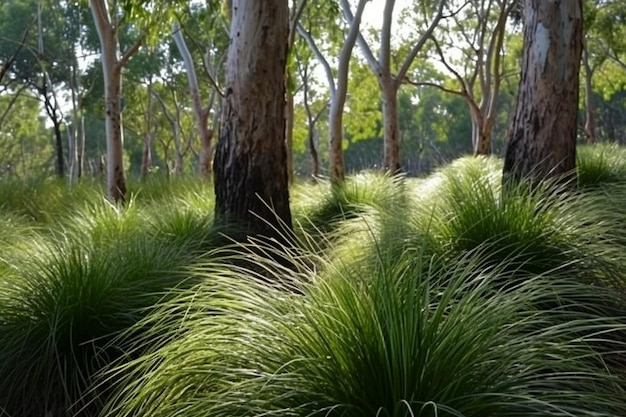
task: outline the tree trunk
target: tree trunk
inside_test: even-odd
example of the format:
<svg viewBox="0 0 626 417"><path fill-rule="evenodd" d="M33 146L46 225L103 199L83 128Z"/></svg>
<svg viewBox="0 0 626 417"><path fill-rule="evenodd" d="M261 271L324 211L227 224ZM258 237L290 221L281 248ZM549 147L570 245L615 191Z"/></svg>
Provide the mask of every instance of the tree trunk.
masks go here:
<svg viewBox="0 0 626 417"><path fill-rule="evenodd" d="M212 169L211 164L211 158L213 131L208 128L208 124L209 108L205 108L202 104L198 82L193 59L182 34L180 30L180 26L177 23L173 25L173 35L175 42L183 60L187 74L188 83L195 117L199 135L201 148L199 162L199 172L201 176L205 178L209 177Z"/></svg>
<svg viewBox="0 0 626 417"><path fill-rule="evenodd" d="M55 142L56 158L55 169L56 173L59 178L63 178L65 173L63 142L61 130L61 121L55 118L53 121L53 128L55 136Z"/></svg>
<svg viewBox="0 0 626 417"><path fill-rule="evenodd" d="M587 144L593 144L596 142L595 127L595 121L592 96L593 97L592 79L594 70L592 68L589 62L589 54L586 45L583 45L583 49L582 54L583 60L582 60L585 71L585 112L586 116L585 121L585 139Z"/></svg>
<svg viewBox="0 0 626 417"><path fill-rule="evenodd" d="M126 193L126 183L123 162L123 140L120 103L121 95L121 76L120 69L109 59L114 59L115 51L112 47L110 51L103 51L102 63L103 69L105 93L105 125L107 145L107 194L109 199L114 203L124 202Z"/></svg>
<svg viewBox="0 0 626 417"><path fill-rule="evenodd" d="M82 178L84 171L84 162L86 137L85 128L85 119L81 109L80 123L79 136L77 156L78 160L77 161L77 176L79 179Z"/></svg>
<svg viewBox="0 0 626 417"><path fill-rule="evenodd" d="M289 184L293 184L294 178L293 142L294 116L294 99L293 95L290 91L286 91L286 107L285 118L286 122L285 143L287 155L287 164L288 180Z"/></svg>
<svg viewBox="0 0 626 417"><path fill-rule="evenodd" d="M330 179L332 183L341 183L345 181L345 165L343 151L343 105L345 101L341 101L334 97L331 103L329 113L329 137L330 141L329 146L329 155Z"/></svg>
<svg viewBox="0 0 626 417"><path fill-rule="evenodd" d="M214 166L214 175L216 202L215 213L217 222L233 223L246 229L249 235L272 237L282 240L278 230L292 227L289 197L285 142L285 70L287 50L288 22L288 5L284 0L233 0L231 31L231 43L228 50L226 92L222 112L221 125Z"/></svg>
<svg viewBox="0 0 626 417"><path fill-rule="evenodd" d="M153 84L151 76L148 81L147 90L147 99L145 115L145 121L143 143L140 177L143 181L148 178L152 164L152 158L151 151L153 139L152 122L152 106Z"/></svg>
<svg viewBox="0 0 626 417"><path fill-rule="evenodd" d="M474 155L488 155L489 151L491 131L486 129L484 116L481 110L472 99L468 99L472 125L472 137L473 151Z"/></svg>
<svg viewBox="0 0 626 417"><path fill-rule="evenodd" d="M387 77L383 77L381 81L383 117L384 131L384 169L392 173L396 173L400 171L401 167L400 160L400 144L399 135L400 137L397 104L397 88L391 76Z"/></svg>
<svg viewBox="0 0 626 417"><path fill-rule="evenodd" d="M309 148L312 160L312 176L315 182L319 176L319 158L316 144L315 137L314 127L310 126L308 134L308 140Z"/></svg>
<svg viewBox="0 0 626 417"><path fill-rule="evenodd" d="M152 131L148 131L144 133L143 150L142 150L141 173L140 175L142 180L146 180L149 176L152 163L151 145L152 145Z"/></svg>
<svg viewBox="0 0 626 417"><path fill-rule="evenodd" d="M89 4L94 20L100 43L105 95L105 123L107 150L107 196L114 203L124 202L126 194L126 182L123 163L123 137L121 107L121 72L122 68L130 58L139 48L144 40L142 35L118 60L118 41L117 36L120 20L111 21L111 15L117 16L117 9L110 14L108 8L108 2L104 0L89 0Z"/></svg>
<svg viewBox="0 0 626 417"><path fill-rule="evenodd" d="M579 87L579 74L582 44L582 0L561 1L525 0L525 23L522 73L516 110L510 131L504 166L505 180L518 180L525 176L537 181L552 176L575 175L576 139Z"/></svg>

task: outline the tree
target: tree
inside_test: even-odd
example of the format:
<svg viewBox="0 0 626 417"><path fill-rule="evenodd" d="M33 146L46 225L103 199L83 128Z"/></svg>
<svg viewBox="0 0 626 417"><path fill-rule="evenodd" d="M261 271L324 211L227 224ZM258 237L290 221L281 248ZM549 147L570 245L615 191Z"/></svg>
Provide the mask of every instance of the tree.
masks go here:
<svg viewBox="0 0 626 417"><path fill-rule="evenodd" d="M72 63L75 59L73 48L76 38L68 28L67 17L57 3L45 4L40 0L21 0L7 3L0 10L0 33L7 37L0 44L0 60L5 63L1 70L3 79L8 79L6 84L25 85L41 100L45 112L52 124L55 140L55 168L57 176L63 177L65 171L63 141L62 136L63 114L57 94L58 90L69 83Z"/></svg>
<svg viewBox="0 0 626 417"><path fill-rule="evenodd" d="M93 16L100 42L101 52L101 60L104 78L105 102L105 118L107 149L107 195L112 202L124 202L126 193L126 182L123 161L123 137L121 107L121 71L132 55L137 52L144 40L144 35L140 35L132 46L131 46L118 57L118 32L122 19L118 10L109 10L108 0L89 0L89 5Z"/></svg>
<svg viewBox="0 0 626 417"><path fill-rule="evenodd" d="M218 12L218 4L207 2L205 8L190 6L185 13L191 18L184 22L175 22L172 27L173 37L178 51L182 59L187 77L190 95L200 141L199 164L199 173L201 177L208 178L212 171L213 141L214 129L209 127L209 117L214 111L213 107L224 94L220 87L221 72L225 55L225 51L228 40L224 16ZM202 58L193 54L187 44L184 34L190 37L192 30L197 37L197 32L201 32L203 46L205 50L204 67L209 83L208 103L204 106L200 84L196 70L198 60L202 63ZM192 38L195 44L199 43L196 39ZM216 119L212 124L214 127Z"/></svg>
<svg viewBox="0 0 626 417"><path fill-rule="evenodd" d="M343 114L347 96L349 77L349 66L353 48L356 42L365 6L369 0L359 0L354 15L349 24L348 31L342 44L337 59L337 67L335 72L310 33L310 28L306 28L301 24L296 25L298 32L305 40L321 64L327 80L330 93L329 120L329 139L330 145L329 150L330 180L334 183L342 183L345 178L345 166L343 152Z"/></svg>
<svg viewBox="0 0 626 417"><path fill-rule="evenodd" d="M424 85L431 85L449 93L462 97L468 103L472 125L472 145L474 154L485 155L489 153L493 128L497 118L498 99L503 76L503 48L506 31L507 20L516 4L516 0L470 0L465 3L468 7L463 11L452 15L451 23L441 35L447 37L444 53L439 41L432 38L435 48L436 56L453 76L459 86L452 88L439 84L420 83ZM457 66L453 64L454 57L450 57L450 51L456 49L462 54Z"/></svg>
<svg viewBox="0 0 626 417"><path fill-rule="evenodd" d="M384 129L384 149L383 164L385 169L395 173L400 170L400 136L398 118L398 91L412 63L442 18L445 0L439 0L436 5L434 15L422 34L407 54L395 74L392 67L392 50L391 43L393 16L395 5L395 0L386 0L383 12L383 21L380 33L380 39L379 58L375 57L370 47L360 32L357 39L360 48L372 71L377 77L382 96L383 119ZM341 6L346 19L351 25L355 22L348 0L341 0Z"/></svg>
<svg viewBox="0 0 626 417"><path fill-rule="evenodd" d="M288 5L284 0L233 0L230 34L231 42L228 50L225 92L219 138L214 165L214 176L216 201L215 210L216 221L235 224L246 229L248 234L269 237L279 237L276 228L291 227L285 141L285 74L287 54L288 19Z"/></svg>
<svg viewBox="0 0 626 417"><path fill-rule="evenodd" d="M535 180L553 176L573 175L575 169L577 120L579 97L579 73L583 40L582 21L582 0L551 2L540 0L524 0L524 47L521 78L516 110L509 134L509 141L505 156L504 169L505 180L518 180L526 177Z"/></svg>

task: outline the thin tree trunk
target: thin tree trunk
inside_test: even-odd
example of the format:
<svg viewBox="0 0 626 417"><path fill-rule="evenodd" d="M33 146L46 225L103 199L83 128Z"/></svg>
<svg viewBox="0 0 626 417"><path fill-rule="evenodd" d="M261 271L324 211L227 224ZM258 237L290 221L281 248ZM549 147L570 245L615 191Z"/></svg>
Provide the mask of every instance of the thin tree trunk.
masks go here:
<svg viewBox="0 0 626 417"><path fill-rule="evenodd" d="M596 142L594 110L593 105L593 91L592 84L593 70L589 62L589 53L586 44L583 44L582 60L585 71L585 112L586 116L585 121L585 139L587 144L593 144Z"/></svg>
<svg viewBox="0 0 626 417"><path fill-rule="evenodd" d="M538 180L552 176L558 177L575 175L577 118L579 98L579 73L582 45L582 0L575 0L559 2L549 2L542 0L525 0L525 22L522 73L516 110L510 131L504 166L505 181L527 178Z"/></svg>
<svg viewBox="0 0 626 417"><path fill-rule="evenodd" d="M105 95L105 126L107 142L107 196L114 203L124 202L126 194L126 181L123 163L123 141L122 118L120 105L121 95L121 72L122 68L130 58L139 48L144 40L142 35L118 60L117 41L117 34L119 21L112 22L107 1L103 0L89 0L89 4L94 20L100 43ZM118 12L114 9L114 15Z"/></svg>
<svg viewBox="0 0 626 417"><path fill-rule="evenodd" d="M152 156L151 151L153 139L152 124L152 93L153 87L152 80L151 77L148 81L147 92L147 99L145 115L145 122L142 155L140 175L142 180L146 180L148 178L152 164Z"/></svg>
<svg viewBox="0 0 626 417"><path fill-rule="evenodd" d="M285 143L287 155L287 164L288 180L289 184L293 184L294 178L294 170L293 147L294 112L294 99L293 95L290 91L286 91L286 103L285 118L286 122Z"/></svg>
<svg viewBox="0 0 626 417"><path fill-rule="evenodd" d="M208 128L208 124L209 108L204 107L201 100L199 86L194 64L193 59L182 34L179 24L175 23L173 26L173 36L184 63L187 75L190 93L192 100L192 106L200 139L201 151L200 150L199 172L201 176L205 178L209 177L212 169L211 164L211 156L213 131Z"/></svg>
<svg viewBox="0 0 626 417"><path fill-rule="evenodd" d="M384 130L384 169L392 173L398 173L401 169L400 156L400 136L398 115L397 106L397 88L391 76L381 81L382 97L383 120Z"/></svg>
<svg viewBox="0 0 626 417"><path fill-rule="evenodd" d="M77 157L77 177L82 178L84 171L84 163L86 135L85 130L85 118L81 110L79 135ZM82 103L81 106L82 109Z"/></svg>

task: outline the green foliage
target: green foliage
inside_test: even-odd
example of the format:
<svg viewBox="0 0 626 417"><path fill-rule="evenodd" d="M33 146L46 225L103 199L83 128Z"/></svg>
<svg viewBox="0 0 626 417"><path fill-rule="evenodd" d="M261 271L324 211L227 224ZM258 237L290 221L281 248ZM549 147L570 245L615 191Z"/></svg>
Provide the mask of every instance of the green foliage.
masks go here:
<svg viewBox="0 0 626 417"><path fill-rule="evenodd" d="M188 178L157 178L130 185L133 191L125 208L111 206L100 197L100 191L87 182L68 191L59 183L6 183L0 242L0 406L8 415L56 415L167 416L332 415L457 416L621 416L626 414L624 297L625 187L619 180L620 158L604 160L622 150L608 147L602 154L580 152L579 158L612 174L595 176L582 191L552 187L501 191L501 161L496 158L464 158L421 180L367 173L350 177L342 187L298 184L292 194L298 247L284 248L280 263L272 247L253 241L236 246L226 245L229 232L214 225L212 184Z"/></svg>
<svg viewBox="0 0 626 417"><path fill-rule="evenodd" d="M7 241L0 241L2 252L0 260L0 407L10 415L44 415L48 412L58 416L95 415L108 388L101 385L96 393L89 390L93 375L104 366L121 357L126 347L111 342L113 337L141 319L147 307L158 302L168 289L193 284L181 271L214 245L224 244L219 231L212 223L212 196L206 194L193 197L193 193L180 189L177 195L173 184L169 195L158 200L145 197L141 203L132 199L123 210L110 205L101 198L73 194L74 207L66 207L64 215L49 213L54 222L35 230L24 220L3 213ZM42 201L35 212L43 207L54 209L56 194L46 194L51 206Z"/></svg>
<svg viewBox="0 0 626 417"><path fill-rule="evenodd" d="M602 358L588 344L600 332L602 341L623 328L614 318L601 321L598 314L581 315L564 327L565 310L576 307L565 296L582 293L590 303L601 304L609 294L600 288L574 282L562 275L533 277L506 292L494 292L494 282L502 271L498 268L486 273L476 270L478 252L453 263L408 252L400 258L379 257L380 268L351 273L341 267L341 260L319 259L323 266L321 274L308 269L295 276L251 252L245 254L263 269L283 271L276 274L286 281L299 281L303 295L285 293L284 288L259 281L256 272L212 264L191 272L205 278L202 284L156 307L139 328L150 328L157 345L149 339L143 341L154 349L110 374L111 379L125 378L117 397L105 415L126 416L210 415L215 416L279 415L290 416L352 416L377 415L418 416L555 415L619 415L625 411L625 395L618 378L602 366ZM561 308L540 308L552 295L563 296Z"/></svg>
<svg viewBox="0 0 626 417"><path fill-rule="evenodd" d="M577 173L579 186L583 187L606 186L617 183L626 183L626 150L616 144L604 143L593 145L581 145L577 147Z"/></svg>
<svg viewBox="0 0 626 417"><path fill-rule="evenodd" d="M570 190L561 185L548 183L530 190L526 184L520 184L517 188L503 191L501 187L501 161L497 159L468 158L458 160L424 183L422 188L417 191L425 197L421 204L423 230L428 230L441 244L441 250L448 252L451 259L475 250L479 247L483 248L485 261L489 265L500 265L505 259L516 258L507 266L513 270L521 270L541 274L557 268L565 269L582 281L600 281L623 288L626 282L620 266L624 261L620 248L616 247L613 234L620 226L607 218L609 210L604 199Z"/></svg>
<svg viewBox="0 0 626 417"><path fill-rule="evenodd" d="M0 178L13 178L17 177L25 179L32 176L36 173L52 174L52 167L51 160L54 156L50 138L52 134L45 126L44 120L40 114L40 104L32 94L21 93L13 102L14 97L10 94L0 95L0 108L7 112L0 121Z"/></svg>
<svg viewBox="0 0 626 417"><path fill-rule="evenodd" d="M308 234L317 233L328 234L340 227L343 221L353 219L374 208L378 211L383 211L394 208L403 202L403 180L401 176L395 177L373 172L363 172L348 178L343 184L335 185L326 182L322 182L315 185L303 184L294 189L292 211L294 218Z"/></svg>

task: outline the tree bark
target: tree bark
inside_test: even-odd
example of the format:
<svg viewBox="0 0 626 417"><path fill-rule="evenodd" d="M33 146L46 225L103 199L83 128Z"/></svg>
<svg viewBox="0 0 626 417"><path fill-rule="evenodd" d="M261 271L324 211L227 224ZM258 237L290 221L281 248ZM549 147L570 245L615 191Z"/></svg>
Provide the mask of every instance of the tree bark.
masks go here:
<svg viewBox="0 0 626 417"><path fill-rule="evenodd" d="M384 169L392 173L397 173L401 170L400 155L400 135L397 104L397 95L398 89L395 85L393 78L389 75L381 80L382 85L382 104L383 114L384 136Z"/></svg>
<svg viewBox="0 0 626 417"><path fill-rule="evenodd" d="M516 110L510 131L504 166L505 181L529 178L534 181L550 177L575 176L577 118L579 98L579 75L582 46L582 0L555 1L525 0L524 6L525 22L522 73Z"/></svg>
<svg viewBox="0 0 626 417"><path fill-rule="evenodd" d="M585 139L587 144L593 144L596 142L595 127L595 121L593 103L593 96L592 79L594 71L590 64L588 49L584 43L582 54L582 61L585 71L585 116Z"/></svg>
<svg viewBox="0 0 626 417"><path fill-rule="evenodd" d="M105 98L105 123L107 150L106 170L107 176L107 196L114 203L124 202L126 195L126 181L123 163L123 137L121 107L121 72L122 68L130 58L139 49L144 37L139 38L118 60L118 43L117 34L119 21L112 22L106 0L89 0L89 6L93 16L101 47L101 58L103 71Z"/></svg>
<svg viewBox="0 0 626 417"><path fill-rule="evenodd" d="M205 178L209 177L212 168L210 154L211 156L213 131L208 126L209 108L202 105L199 86L194 64L193 59L182 34L178 23L173 24L173 36L176 44L185 66L192 103L200 140L201 149L200 153L199 170L200 175Z"/></svg>
<svg viewBox="0 0 626 417"><path fill-rule="evenodd" d="M223 105L220 133L214 164L214 177L216 201L215 212L216 222L233 223L246 229L248 234L282 240L279 230L292 227L289 197L285 142L285 69L287 53L288 19L288 8L285 0L233 0L230 43L228 52L227 67L226 94Z"/></svg>
<svg viewBox="0 0 626 417"><path fill-rule="evenodd" d="M293 95L290 91L286 91L286 105L285 118L286 122L285 143L287 155L287 164L288 180L289 184L293 184L294 180L294 170L293 147L293 132L295 119L294 99Z"/></svg>

